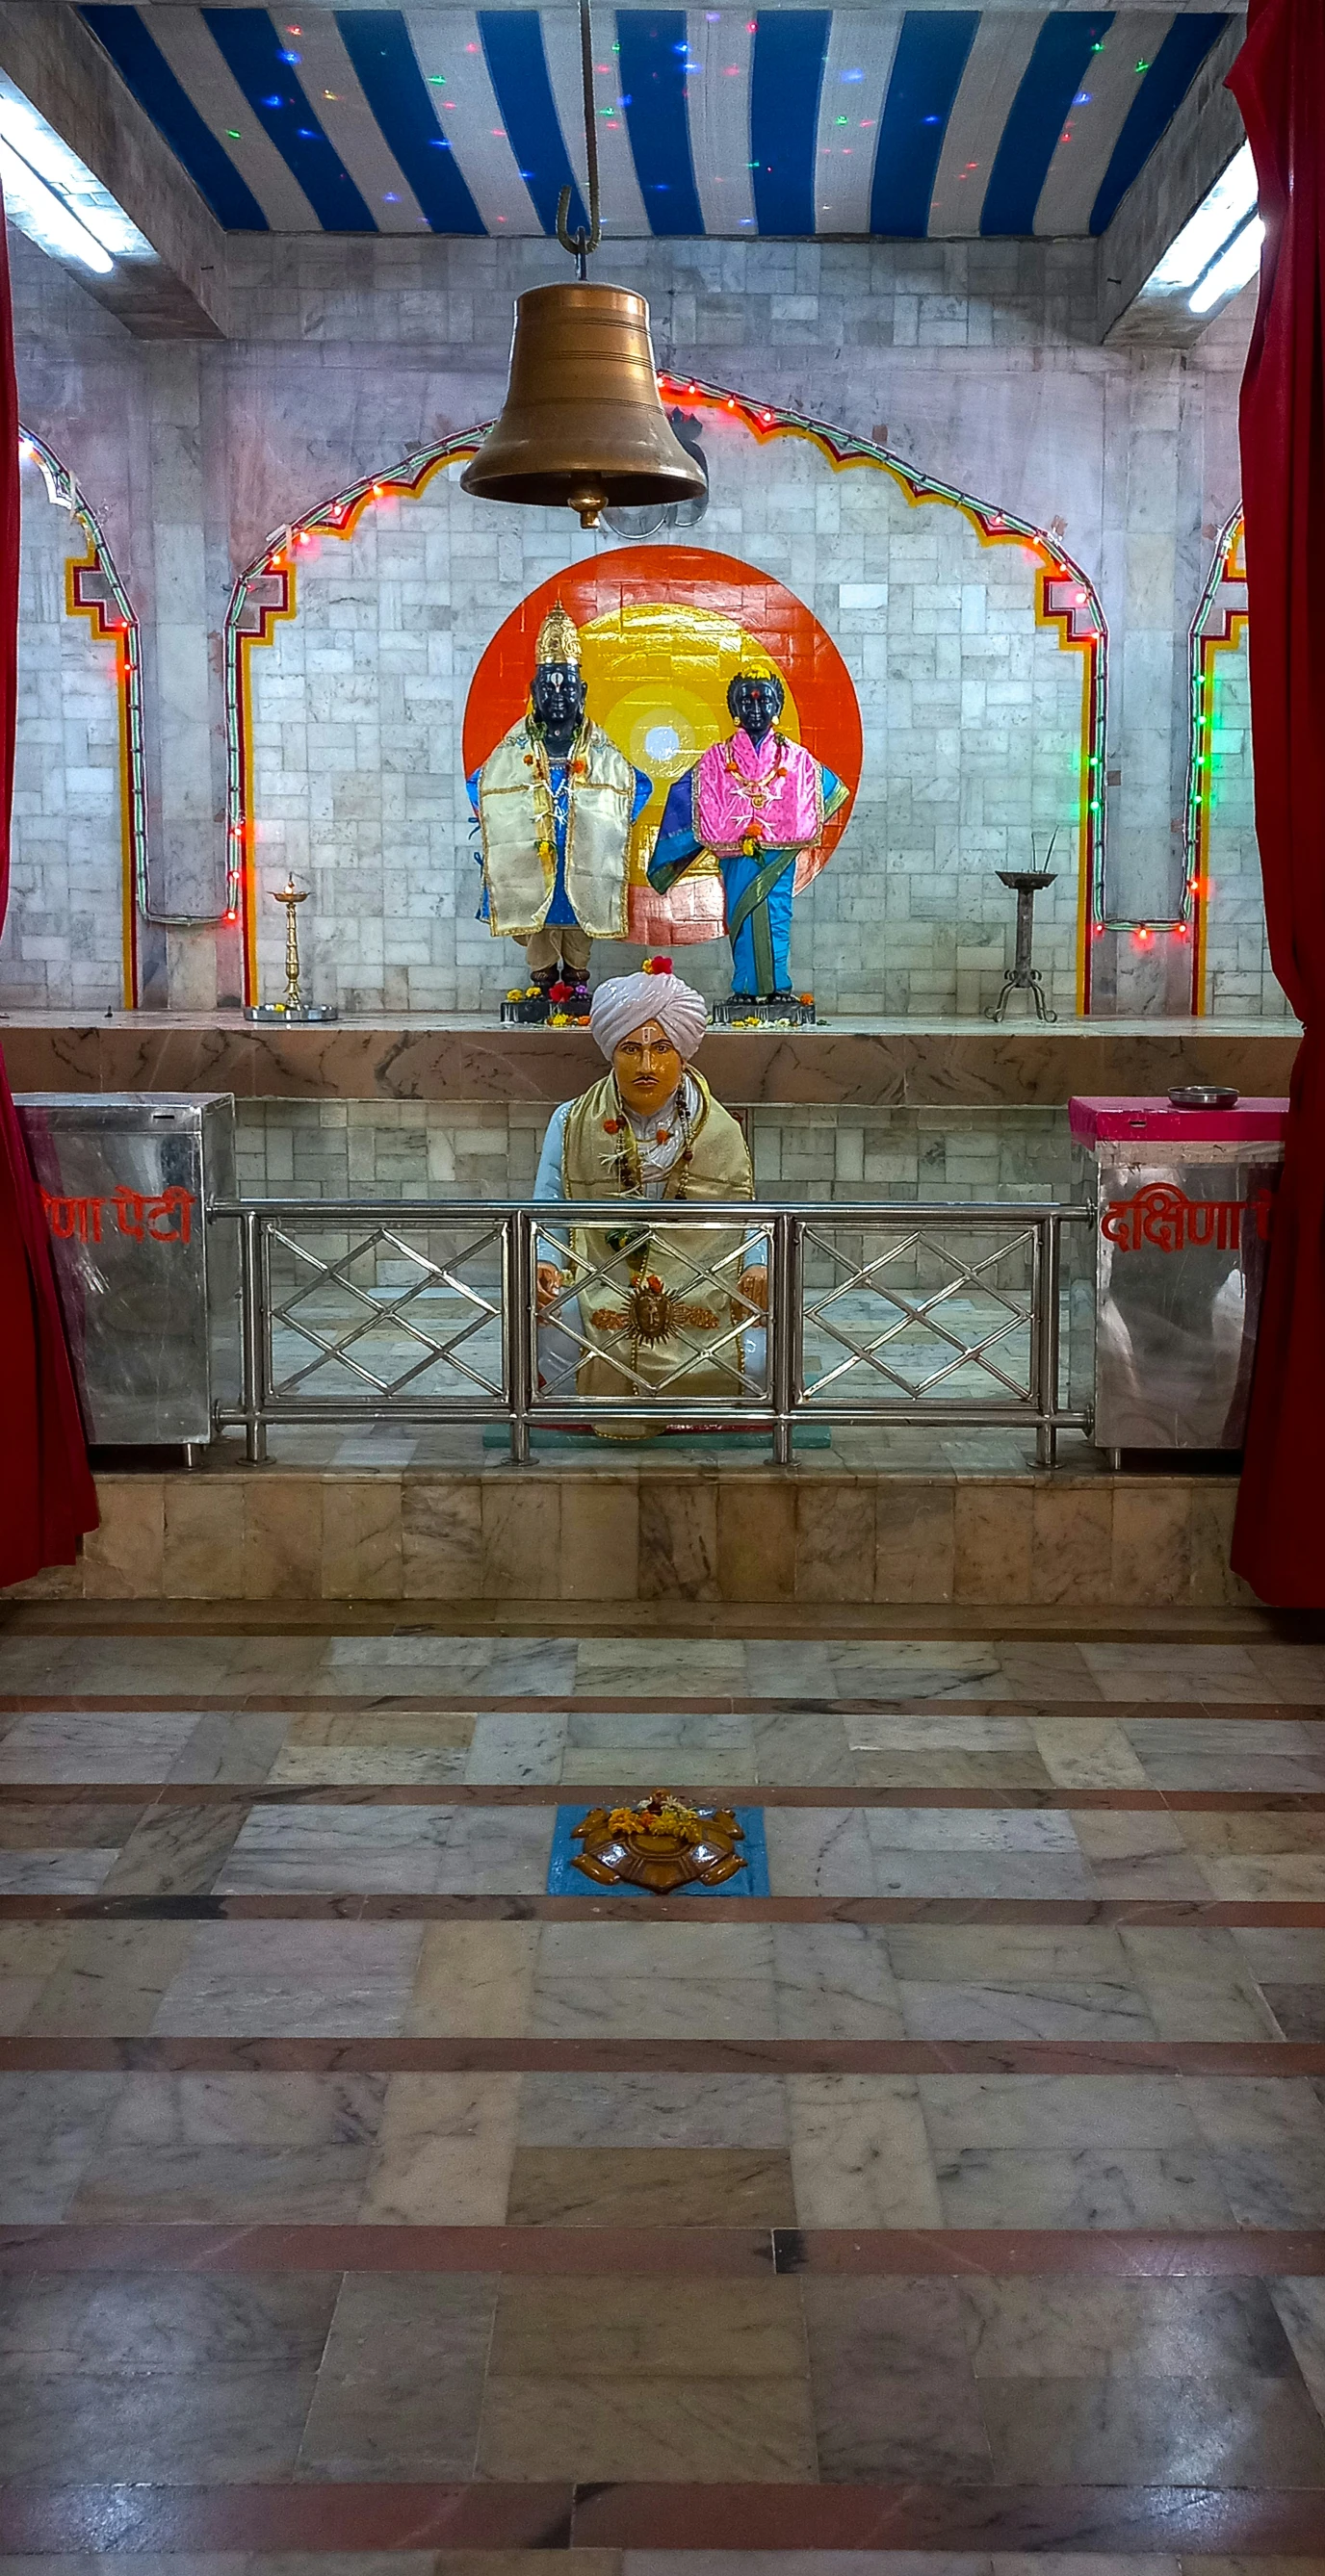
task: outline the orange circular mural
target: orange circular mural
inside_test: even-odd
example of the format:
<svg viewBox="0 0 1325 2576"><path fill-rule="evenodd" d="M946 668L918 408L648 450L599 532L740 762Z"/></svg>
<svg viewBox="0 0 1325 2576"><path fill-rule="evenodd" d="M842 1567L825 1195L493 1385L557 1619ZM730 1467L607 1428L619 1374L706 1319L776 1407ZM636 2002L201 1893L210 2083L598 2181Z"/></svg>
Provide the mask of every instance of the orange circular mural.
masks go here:
<svg viewBox="0 0 1325 2576"><path fill-rule="evenodd" d="M853 682L837 647L805 604L776 580L740 560L693 546L629 547L568 567L533 590L497 631L478 663L467 699L463 732L464 773L471 775L526 711L538 629L549 608L559 599L581 630L589 715L656 785L640 826L651 841L668 789L709 747L733 729L725 695L734 672L753 663L776 670L784 685L783 728L843 780L850 792L798 886L822 867L842 833L859 783L862 755L861 723Z"/></svg>

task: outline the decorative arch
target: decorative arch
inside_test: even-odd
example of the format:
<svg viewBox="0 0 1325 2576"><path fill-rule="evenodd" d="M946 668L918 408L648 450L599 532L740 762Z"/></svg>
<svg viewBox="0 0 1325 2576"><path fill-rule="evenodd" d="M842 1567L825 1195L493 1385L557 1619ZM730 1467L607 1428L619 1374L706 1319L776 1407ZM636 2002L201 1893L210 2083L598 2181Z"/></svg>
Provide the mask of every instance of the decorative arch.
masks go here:
<svg viewBox="0 0 1325 2576"><path fill-rule="evenodd" d="M86 552L65 560L64 603L67 616L86 619L92 637L112 644L117 711L120 808L120 930L122 998L125 1009L137 1008L139 993L138 920L147 907L146 797L143 741L141 641L139 623L96 514L67 467L38 434L20 427L19 461L37 466L51 504L64 510L81 531Z"/></svg>
<svg viewBox="0 0 1325 2576"><path fill-rule="evenodd" d="M1225 993L1231 1008L1262 1015L1273 996L1286 1015L1288 1007L1269 962L1258 846L1255 833L1247 644L1248 620L1244 516L1240 502L1221 527L1190 633L1191 721L1185 827L1186 895L1194 927L1193 1009L1198 1014L1218 1013Z"/></svg>
<svg viewBox="0 0 1325 2576"><path fill-rule="evenodd" d="M836 472L884 474L918 512L935 505L958 511L984 548L1019 548L1033 563L1035 626L1055 632L1060 649L1080 657L1080 712L1075 775L1075 991L1078 1011L1089 1010L1093 936L1103 925L1104 800L1103 789L1108 637L1102 604L1094 584L1051 532L921 472L885 448L787 410L759 404L729 389L670 373L658 378L662 398L693 406L702 419L728 417L762 445L787 440L811 446ZM243 924L246 1000L258 999L258 913L254 847L260 819L254 794L254 650L271 645L283 622L297 617L300 562L329 539L349 541L377 502L418 499L438 475L457 469L477 452L490 424L482 424L412 454L390 469L363 477L274 534L234 584L225 630L228 778L226 919Z"/></svg>

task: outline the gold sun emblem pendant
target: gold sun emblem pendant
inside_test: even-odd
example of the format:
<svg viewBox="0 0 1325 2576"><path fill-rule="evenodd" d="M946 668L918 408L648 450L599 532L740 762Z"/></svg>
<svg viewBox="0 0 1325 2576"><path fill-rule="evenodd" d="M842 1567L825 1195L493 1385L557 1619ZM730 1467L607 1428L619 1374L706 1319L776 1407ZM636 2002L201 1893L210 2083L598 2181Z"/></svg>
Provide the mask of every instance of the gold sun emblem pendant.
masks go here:
<svg viewBox="0 0 1325 2576"><path fill-rule="evenodd" d="M596 1329L604 1332L629 1333L640 1346L649 1347L659 1346L681 1330L716 1330L720 1318L710 1307L682 1301L674 1292L667 1290L655 1273L634 1279L627 1293L627 1307L623 1310L602 1307L592 1311L591 1320Z"/></svg>
<svg viewBox="0 0 1325 2576"><path fill-rule="evenodd" d="M635 1281L629 1293L629 1306L632 1332L643 1345L652 1346L667 1340L675 1329L677 1300L653 1273Z"/></svg>
<svg viewBox="0 0 1325 2576"><path fill-rule="evenodd" d="M747 1866L736 1846L745 1838L732 1810L696 1810L672 1793L658 1790L637 1807L598 1808L588 1813L573 1835L585 1848L575 1856L575 1866L600 1885L633 1884L663 1896L687 1884L720 1885Z"/></svg>

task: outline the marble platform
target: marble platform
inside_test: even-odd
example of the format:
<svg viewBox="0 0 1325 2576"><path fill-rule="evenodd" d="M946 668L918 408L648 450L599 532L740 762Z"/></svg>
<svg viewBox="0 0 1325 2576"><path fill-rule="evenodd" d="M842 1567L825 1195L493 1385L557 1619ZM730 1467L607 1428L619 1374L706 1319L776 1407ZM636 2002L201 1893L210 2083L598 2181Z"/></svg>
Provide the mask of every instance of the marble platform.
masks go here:
<svg viewBox="0 0 1325 2576"><path fill-rule="evenodd" d="M215 1464L200 1471L104 1473L97 1478L103 1519L74 1568L55 1568L0 1599L251 1602L429 1602L589 1604L966 1604L998 1608L1216 1608L1253 1599L1227 1565L1237 1480L1213 1474L868 1474L808 1452L786 1470L734 1461L699 1465L693 1457L538 1461L525 1468L324 1470Z"/></svg>
<svg viewBox="0 0 1325 2576"><path fill-rule="evenodd" d="M557 1101L573 1095L599 1076L602 1061L588 1031L505 1028L462 1016L346 1018L333 1026L252 1027L237 1010L203 1014L145 1012L80 1019L36 1012L0 1014L0 1042L14 1091L231 1091L239 1098L454 1101ZM1230 1083L1246 1095L1285 1095L1300 1033L1284 1021L1097 1018L1056 1023L859 1019L798 1030L714 1031L697 1060L723 1100L732 1105L1064 1105L1074 1094L1159 1093L1180 1081Z"/></svg>

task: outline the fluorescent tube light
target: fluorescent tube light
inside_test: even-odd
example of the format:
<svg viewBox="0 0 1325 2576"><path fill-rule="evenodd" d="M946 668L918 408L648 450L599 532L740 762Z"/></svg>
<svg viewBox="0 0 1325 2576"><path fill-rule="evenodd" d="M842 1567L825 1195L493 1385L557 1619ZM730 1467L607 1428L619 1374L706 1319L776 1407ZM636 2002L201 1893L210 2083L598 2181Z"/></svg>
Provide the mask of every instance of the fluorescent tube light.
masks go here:
<svg viewBox="0 0 1325 2576"><path fill-rule="evenodd" d="M3 187L6 214L39 247L61 258L76 260L100 276L113 272L114 259L6 140L0 137L0 183Z"/></svg>
<svg viewBox="0 0 1325 2576"><path fill-rule="evenodd" d="M1244 144L1170 247L1147 283L1151 290L1191 288L1204 278L1206 270L1240 230L1257 204L1258 186L1250 145Z"/></svg>
<svg viewBox="0 0 1325 2576"><path fill-rule="evenodd" d="M1208 270L1189 299L1189 311L1198 315L1208 313L1223 298L1246 285L1257 271L1264 234L1264 226L1259 216L1254 216L1240 231Z"/></svg>
<svg viewBox="0 0 1325 2576"><path fill-rule="evenodd" d="M44 248L77 259L100 274L108 273L116 257L155 259L152 245L94 174L5 74L0 73L0 143L8 147L4 184L7 199L13 186L14 200L10 208L16 222ZM71 233L49 209L54 202L75 229ZM89 256L86 236L103 256L99 260ZM27 204L34 209L30 224L21 209Z"/></svg>

